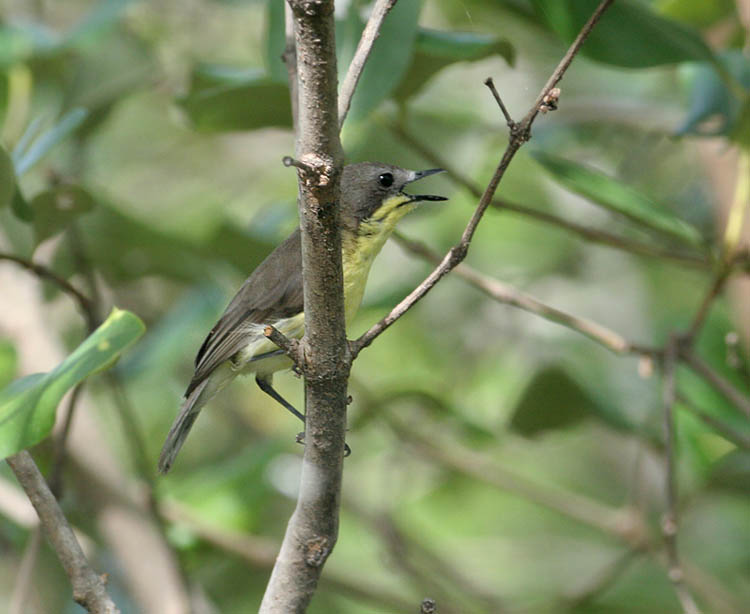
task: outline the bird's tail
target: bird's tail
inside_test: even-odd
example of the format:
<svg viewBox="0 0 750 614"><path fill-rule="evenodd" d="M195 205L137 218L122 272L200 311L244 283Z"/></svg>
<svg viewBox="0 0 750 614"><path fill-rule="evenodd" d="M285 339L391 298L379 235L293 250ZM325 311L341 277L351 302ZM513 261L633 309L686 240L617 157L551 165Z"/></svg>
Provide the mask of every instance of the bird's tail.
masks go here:
<svg viewBox="0 0 750 614"><path fill-rule="evenodd" d="M207 395L201 395L209 381L207 377L184 399L179 412L170 429L160 455L158 463L158 471L162 474L166 474L170 469L201 409L207 400Z"/></svg>

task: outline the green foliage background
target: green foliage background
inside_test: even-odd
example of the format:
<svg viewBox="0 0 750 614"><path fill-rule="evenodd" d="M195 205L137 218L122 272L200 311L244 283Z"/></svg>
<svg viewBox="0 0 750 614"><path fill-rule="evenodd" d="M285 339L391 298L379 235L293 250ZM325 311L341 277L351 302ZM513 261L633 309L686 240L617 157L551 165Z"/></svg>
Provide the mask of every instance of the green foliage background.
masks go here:
<svg viewBox="0 0 750 614"><path fill-rule="evenodd" d="M156 502L183 510L164 527L190 585L222 614L257 610L269 570L225 549L198 527L233 537L252 535L279 542L294 504L301 449L293 442L299 426L248 380L234 384L205 410L170 476L154 480L155 460L192 370L192 359L203 337L243 279L296 225L296 176L280 160L294 150L282 49L283 6L280 0L5 1L0 28L1 251L40 261L98 300L100 318L115 304L140 316L148 331L114 367L114 380L92 379L84 408L100 426L102 436L88 445L111 451L128 481L153 485ZM417 612L423 596L435 597L440 612L680 612L666 572L659 525L665 506L660 374L635 356L619 356L575 332L494 301L452 274L360 357L353 368L341 536L323 576L346 581L321 585L310 612ZM478 231L466 264L559 308L614 329L633 342L660 347L671 332L687 328L707 288L725 237L721 201L709 170L737 163L730 150L750 144L750 37L730 0L617 0L561 83L560 109L537 120L532 141L515 159L497 195L504 200L681 255L689 262L643 257L589 242L562 228L509 211L489 210ZM508 130L482 81L492 75L513 117L521 118L597 1L589 0L401 0L389 17L354 100L342 137L349 161L379 160L417 169L434 166L399 134L407 133L480 187L488 180L505 146ZM707 612L739 612L750 600L750 458L747 449L677 405L680 549L688 584ZM391 243L376 262L362 309L348 336L361 334L422 280L430 266ZM63 503L73 522L92 537L93 560L125 613L141 607L109 545L100 537L83 475L98 469L69 464ZM442 175L431 180L430 191L451 197L447 204L429 204L402 224L403 233L443 252L456 242L478 199L461 185ZM750 388L741 344L729 361L726 334L748 335L747 309L722 296L714 305L697 345L702 357L746 393ZM44 283L44 332L73 351L86 335L85 322L56 287ZM678 391L748 441L750 421L690 371L679 369ZM31 612L75 611L61 568L46 550L34 571ZM29 531L0 514L0 603L9 601ZM339 73L343 75L361 32L363 2L338 3ZM24 349L12 318L0 325L0 383L12 386ZM283 373L275 378L280 392L299 407L302 382ZM53 447L49 438L32 450L41 466L50 467ZM706 154L707 137L719 142L725 153L717 160ZM32 355L26 362L48 371L55 363ZM133 414L121 421L123 389ZM14 288L2 289L3 301L14 301Z"/></svg>

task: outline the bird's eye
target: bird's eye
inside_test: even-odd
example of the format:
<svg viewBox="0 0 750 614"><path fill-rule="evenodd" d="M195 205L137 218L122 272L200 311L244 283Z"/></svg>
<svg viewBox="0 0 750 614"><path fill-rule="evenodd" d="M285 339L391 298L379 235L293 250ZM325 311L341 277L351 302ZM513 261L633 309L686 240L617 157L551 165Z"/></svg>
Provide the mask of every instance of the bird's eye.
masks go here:
<svg viewBox="0 0 750 614"><path fill-rule="evenodd" d="M383 187L389 187L393 185L394 179L393 175L390 173L384 173L378 176L378 180L379 184Z"/></svg>

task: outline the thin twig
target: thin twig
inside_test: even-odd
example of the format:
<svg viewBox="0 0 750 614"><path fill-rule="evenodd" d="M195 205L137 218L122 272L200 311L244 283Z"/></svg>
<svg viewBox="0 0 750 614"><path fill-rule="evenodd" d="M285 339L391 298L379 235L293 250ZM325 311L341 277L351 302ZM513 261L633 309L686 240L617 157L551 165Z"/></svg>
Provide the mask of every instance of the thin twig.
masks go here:
<svg viewBox="0 0 750 614"><path fill-rule="evenodd" d="M62 495L62 476L66 453L66 443L81 393L85 384L81 383L74 388L69 398L67 409L64 415L63 426L54 443L55 448L52 466L48 481L50 489L58 500Z"/></svg>
<svg viewBox="0 0 750 614"><path fill-rule="evenodd" d="M733 261L730 260L722 264L711 284L698 309L691 325L689 329L681 341L688 344L692 343L698 334L706 319L715 300L721 292L725 284L732 272Z"/></svg>
<svg viewBox="0 0 750 614"><path fill-rule="evenodd" d="M675 435L675 427L673 417L673 409L676 397L675 366L678 356L677 352L678 340L676 336L672 336L667 344L663 366L663 383L662 390L665 449L664 454L666 466L665 475L666 509L662 521L662 528L668 560L668 576L672 583L684 614L699 614L700 611L693 599L684 581L684 574L680 564L677 543L678 524L677 513L677 486L674 443Z"/></svg>
<svg viewBox="0 0 750 614"><path fill-rule="evenodd" d="M593 27L613 0L603 0L584 26L574 42L540 93L533 107L512 133L505 151L473 214L464 231L458 244L451 248L431 274L387 315L356 340L349 343L352 360L379 335L394 323L431 290L439 280L452 270L465 258L477 227L493 198L498 186L515 154L530 137L531 126L539 111L539 106L548 93L560 80Z"/></svg>
<svg viewBox="0 0 750 614"><path fill-rule="evenodd" d="M65 279L47 267L27 259L12 254L1 252L0 259L13 262L32 272L39 277L47 280L55 284L65 293L78 303L79 308L86 319L89 328L97 326L92 322L93 304L89 298Z"/></svg>
<svg viewBox="0 0 750 614"><path fill-rule="evenodd" d="M104 581L91 568L72 530L53 495L28 451L22 451L6 459L8 463L38 514L44 532L53 547L71 582L74 600L93 614L119 614L119 610L106 591Z"/></svg>
<svg viewBox="0 0 750 614"><path fill-rule="evenodd" d="M750 451L750 437L738 431L725 422L713 416L704 410L697 406L694 402L678 392L676 398L680 405L707 425L740 448Z"/></svg>
<svg viewBox="0 0 750 614"><path fill-rule="evenodd" d="M495 86L493 79L489 76L484 83L490 90L497 103L499 106L509 128L512 132L515 128L515 123L512 119Z"/></svg>
<svg viewBox="0 0 750 614"><path fill-rule="evenodd" d="M632 509L614 509L581 495L554 490L537 484L500 466L481 455L468 449L456 450L454 445L443 442L437 442L385 411L379 414L385 417L389 426L400 439L413 447L421 456L500 490L513 493L529 501L623 540L633 547L641 548L646 540L646 531L643 519L635 516Z"/></svg>
<svg viewBox="0 0 750 614"><path fill-rule="evenodd" d="M602 230L581 225L567 220L557 215L542 210L511 202L505 199L493 198L491 206L496 209L519 214L577 235L591 242L643 256L672 260L694 268L707 269L710 265L709 261L697 255L643 243ZM481 196L482 190L478 185L460 172L448 161L429 149L400 123L389 123L388 127L396 137L416 151L433 166L444 169L447 176L477 198Z"/></svg>
<svg viewBox="0 0 750 614"><path fill-rule="evenodd" d="M496 279L485 275L462 263L455 268L454 273L499 302L517 307L582 334L617 354L635 353L641 355L655 356L659 353L658 349L631 343L619 334L593 321L578 317L548 305L521 291ZM394 233L395 240L406 249L430 262L440 262L440 256L422 243L409 239L398 233Z"/></svg>
<svg viewBox="0 0 750 614"><path fill-rule="evenodd" d="M373 46L379 36L381 27L387 15L398 0L376 0L370 16L362 34L340 89L338 104L339 129L342 128L349 111L355 90Z"/></svg>
<svg viewBox="0 0 750 614"><path fill-rule="evenodd" d="M702 377L736 407L744 413L750 418L750 398L737 389L731 382L712 368L690 349L680 351L680 358L698 374Z"/></svg>

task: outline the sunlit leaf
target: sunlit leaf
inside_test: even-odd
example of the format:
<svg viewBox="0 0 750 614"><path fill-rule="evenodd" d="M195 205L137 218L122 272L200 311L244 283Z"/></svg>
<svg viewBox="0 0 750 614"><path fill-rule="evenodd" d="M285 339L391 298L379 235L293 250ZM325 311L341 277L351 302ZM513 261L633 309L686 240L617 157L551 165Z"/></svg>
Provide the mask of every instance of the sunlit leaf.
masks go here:
<svg viewBox="0 0 750 614"><path fill-rule="evenodd" d="M397 99L404 100L418 92L430 78L444 67L457 62L471 62L497 55L502 56L509 65L513 65L515 58L515 51L510 42L497 36L477 33L440 31L420 28L417 35L414 54L408 70L402 79L394 95Z"/></svg>
<svg viewBox="0 0 750 614"><path fill-rule="evenodd" d="M704 27L710 25L723 18L733 15L736 9L736 3L732 0L713 0L709 2L702 0L657 0L656 7L660 13L668 17L699 27Z"/></svg>
<svg viewBox="0 0 750 614"><path fill-rule="evenodd" d="M54 425L56 409L63 395L70 389L87 377L111 366L123 351L143 333L145 328L139 318L130 312L114 309L105 322L56 368L48 373L31 375L14 382L0 393L0 458L4 458L37 443L47 436Z"/></svg>
<svg viewBox="0 0 750 614"><path fill-rule="evenodd" d="M88 192L78 186L68 185L63 185L40 193L32 199L30 206L33 211L33 222L37 244L65 229L75 218L90 211L94 206L94 200Z"/></svg>
<svg viewBox="0 0 750 614"><path fill-rule="evenodd" d="M537 151L531 155L560 183L572 191L609 210L624 216L645 227L669 236L696 247L702 247L704 241L699 231L689 224L678 218L651 199L616 179L591 168L545 152Z"/></svg>
<svg viewBox="0 0 750 614"><path fill-rule="evenodd" d="M582 48L582 53L595 60L623 67L640 68L691 61L714 61L714 56L698 32L686 25L662 16L652 11L643 3L631 0L620 0L612 4L592 31ZM533 0L534 5L542 20L566 43L571 43L599 4L599 0Z"/></svg>
<svg viewBox="0 0 750 614"><path fill-rule="evenodd" d="M208 132L252 130L264 127L291 127L291 107L288 87L273 80L256 70L214 65L202 65L194 68L192 85L189 93L178 99L178 103L185 112L197 130Z"/></svg>

